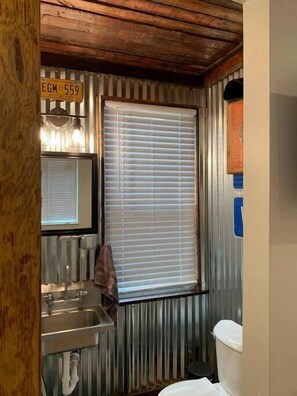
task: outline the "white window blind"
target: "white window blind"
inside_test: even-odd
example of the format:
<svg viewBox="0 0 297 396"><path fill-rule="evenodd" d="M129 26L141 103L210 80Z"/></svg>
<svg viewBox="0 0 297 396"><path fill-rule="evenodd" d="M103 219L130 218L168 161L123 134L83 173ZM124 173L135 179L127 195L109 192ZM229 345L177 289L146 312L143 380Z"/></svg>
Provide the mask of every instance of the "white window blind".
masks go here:
<svg viewBox="0 0 297 396"><path fill-rule="evenodd" d="M78 166L77 159L42 158L41 162L42 172L42 225L76 224L78 223Z"/></svg>
<svg viewBox="0 0 297 396"><path fill-rule="evenodd" d="M197 219L196 174L196 110L115 102L109 101L105 103L104 118L105 192L105 242L111 244L121 298L137 296L154 295L187 290L197 283Z"/></svg>

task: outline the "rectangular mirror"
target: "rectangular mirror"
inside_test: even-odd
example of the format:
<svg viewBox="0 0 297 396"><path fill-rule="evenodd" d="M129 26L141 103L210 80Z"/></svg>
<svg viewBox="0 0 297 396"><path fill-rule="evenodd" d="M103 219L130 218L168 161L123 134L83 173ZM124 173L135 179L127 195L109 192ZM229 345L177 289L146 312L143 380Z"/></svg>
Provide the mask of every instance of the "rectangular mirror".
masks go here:
<svg viewBox="0 0 297 396"><path fill-rule="evenodd" d="M97 233L98 218L97 175L97 155L93 154L77 153L43 152L41 158L42 180L42 212L41 221L42 235L73 235Z"/></svg>

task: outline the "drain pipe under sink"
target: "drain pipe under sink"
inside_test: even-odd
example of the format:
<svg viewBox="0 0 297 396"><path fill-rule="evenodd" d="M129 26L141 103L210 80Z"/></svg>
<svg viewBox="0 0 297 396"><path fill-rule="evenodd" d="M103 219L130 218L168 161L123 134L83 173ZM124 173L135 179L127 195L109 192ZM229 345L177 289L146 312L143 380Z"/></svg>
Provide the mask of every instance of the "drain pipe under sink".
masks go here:
<svg viewBox="0 0 297 396"><path fill-rule="evenodd" d="M78 373L78 365L80 358L79 354L75 352L74 353L69 351L70 352L64 352L63 355L63 364L62 387L62 391L64 396L66 396L71 395L71 394L74 390L79 380Z"/></svg>

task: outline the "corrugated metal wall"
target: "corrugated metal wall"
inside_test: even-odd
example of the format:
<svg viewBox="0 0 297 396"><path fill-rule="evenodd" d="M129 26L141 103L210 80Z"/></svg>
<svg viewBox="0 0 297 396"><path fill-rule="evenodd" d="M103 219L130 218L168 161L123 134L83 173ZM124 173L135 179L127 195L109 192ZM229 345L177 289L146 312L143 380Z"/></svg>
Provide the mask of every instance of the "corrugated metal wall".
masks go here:
<svg viewBox="0 0 297 396"><path fill-rule="evenodd" d="M205 91L161 83L90 73L82 73L49 69L42 69L42 76L82 80L85 84L85 101L81 104L61 104L72 114L87 115L84 127L87 134L87 146L85 151L96 152L95 107L96 96L104 95L177 104L201 106L199 127L200 153L199 157L200 175L199 185L200 195L202 277L211 291L209 295L156 301L152 302L132 304L120 307L118 323L115 331L101 335L99 346L81 351L80 382L73 395L86 396L110 396L120 394L125 395L163 386L170 382L185 378L188 363L202 357L214 362L214 344L210 332L217 321L223 318L230 318L241 323L242 290L241 285L242 241L233 237L233 218L232 211L235 192L232 186L233 177L226 174L226 105L223 101L223 89L229 80L241 76L241 72L235 73L228 78ZM72 262L72 277L73 281L85 278L85 269L93 258L93 247L97 244L98 236L91 239L91 250L85 240L60 240L55 237L44 237L42 244L42 283L57 282L63 279L63 266L65 262ZM60 355L53 355L43 358L43 372L49 396L62 396L61 388ZM47 111L56 106L55 102L43 101L42 111ZM51 150L63 150L63 146L51 147Z"/></svg>
<svg viewBox="0 0 297 396"><path fill-rule="evenodd" d="M119 394L125 395L159 387L186 377L188 363L206 354L205 332L206 334L206 322L201 319L205 316L207 296L196 296L195 297L179 298L127 305L120 307L117 327L115 331L101 335L98 347L81 350L80 383L72 395L89 396L97 395L108 396ZM88 115L84 125L88 143L85 151L96 152L95 107L95 98L103 95L161 102L171 104L200 105L202 92L197 89L154 82L88 73L43 69L42 76L58 78L67 78L81 80L85 85L85 98L82 104L61 104L69 113L79 115ZM71 263L73 281L85 278L86 269L94 258L93 249L99 237L95 236L91 240L61 239L54 237L44 237L42 243L42 283L57 282L63 280L63 268L66 263ZM61 355L57 354L43 358L43 374L49 396L61 396ZM200 155L201 174L200 179L201 203L205 206L204 198L206 169L204 156ZM50 147L51 150L66 150L61 142L67 141L67 137L62 135L69 133L67 127L58 138L59 145ZM42 112L47 112L58 104L54 102L43 101ZM204 233L206 217L201 209L201 229ZM200 128L202 132L200 149L203 153L204 129ZM201 126L204 122L204 115L201 116Z"/></svg>
<svg viewBox="0 0 297 396"><path fill-rule="evenodd" d="M135 304L131 304L120 308L117 327L115 331L100 335L98 347L88 348L81 350L80 375L80 381L73 395L89 396L102 395L126 395L160 387L172 382L185 378L188 364L199 358L199 348L202 348L203 332L203 325L199 313L204 310L205 298L199 296ZM61 388L61 354L47 356L43 361L43 373L47 388L48 396L62 395Z"/></svg>
<svg viewBox="0 0 297 396"><path fill-rule="evenodd" d="M210 291L208 305L208 334L220 319L232 319L238 323L242 323L242 239L233 237L233 201L235 196L240 193L233 188L233 175L227 175L227 147L226 143L227 127L227 105L223 98L223 92L228 81L243 76L243 70L234 73L206 90L207 118L206 122L207 136L207 177L208 181L207 190L207 207L208 241L207 256L206 260L209 264L209 287ZM210 342L208 351L210 360L214 362L214 344L212 339L208 338Z"/></svg>
<svg viewBox="0 0 297 396"><path fill-rule="evenodd" d="M67 239L64 237L60 239L55 236L47 237L42 237L42 283L57 283L64 280L64 271L66 264L70 266L72 281L87 280L88 267L92 267L95 257L95 249L98 243L98 235L86 238L80 239ZM64 79L68 79L82 81L84 85L84 100L80 103L45 100L41 100L41 113L49 113L54 107L60 107L66 110L70 115L87 116L81 120L86 136L86 147L79 151L86 152L96 152L96 105L95 96L98 95L99 85L98 76L91 73L84 73L75 71L47 68L41 69L41 77ZM56 128L50 123L50 119L43 115L43 120L46 124L51 136L49 143L48 151L67 151L67 145L71 140L71 119L63 128ZM70 149L75 152L75 147Z"/></svg>

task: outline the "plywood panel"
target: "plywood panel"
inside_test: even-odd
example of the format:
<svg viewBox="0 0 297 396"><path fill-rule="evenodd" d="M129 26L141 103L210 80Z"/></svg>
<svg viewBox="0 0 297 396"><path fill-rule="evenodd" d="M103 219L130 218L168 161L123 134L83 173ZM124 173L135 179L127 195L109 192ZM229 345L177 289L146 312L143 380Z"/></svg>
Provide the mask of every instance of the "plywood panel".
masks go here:
<svg viewBox="0 0 297 396"><path fill-rule="evenodd" d="M0 7L0 122L0 288L0 396L40 395L40 221L40 153L38 133L40 100L39 95L39 0L1 0Z"/></svg>

